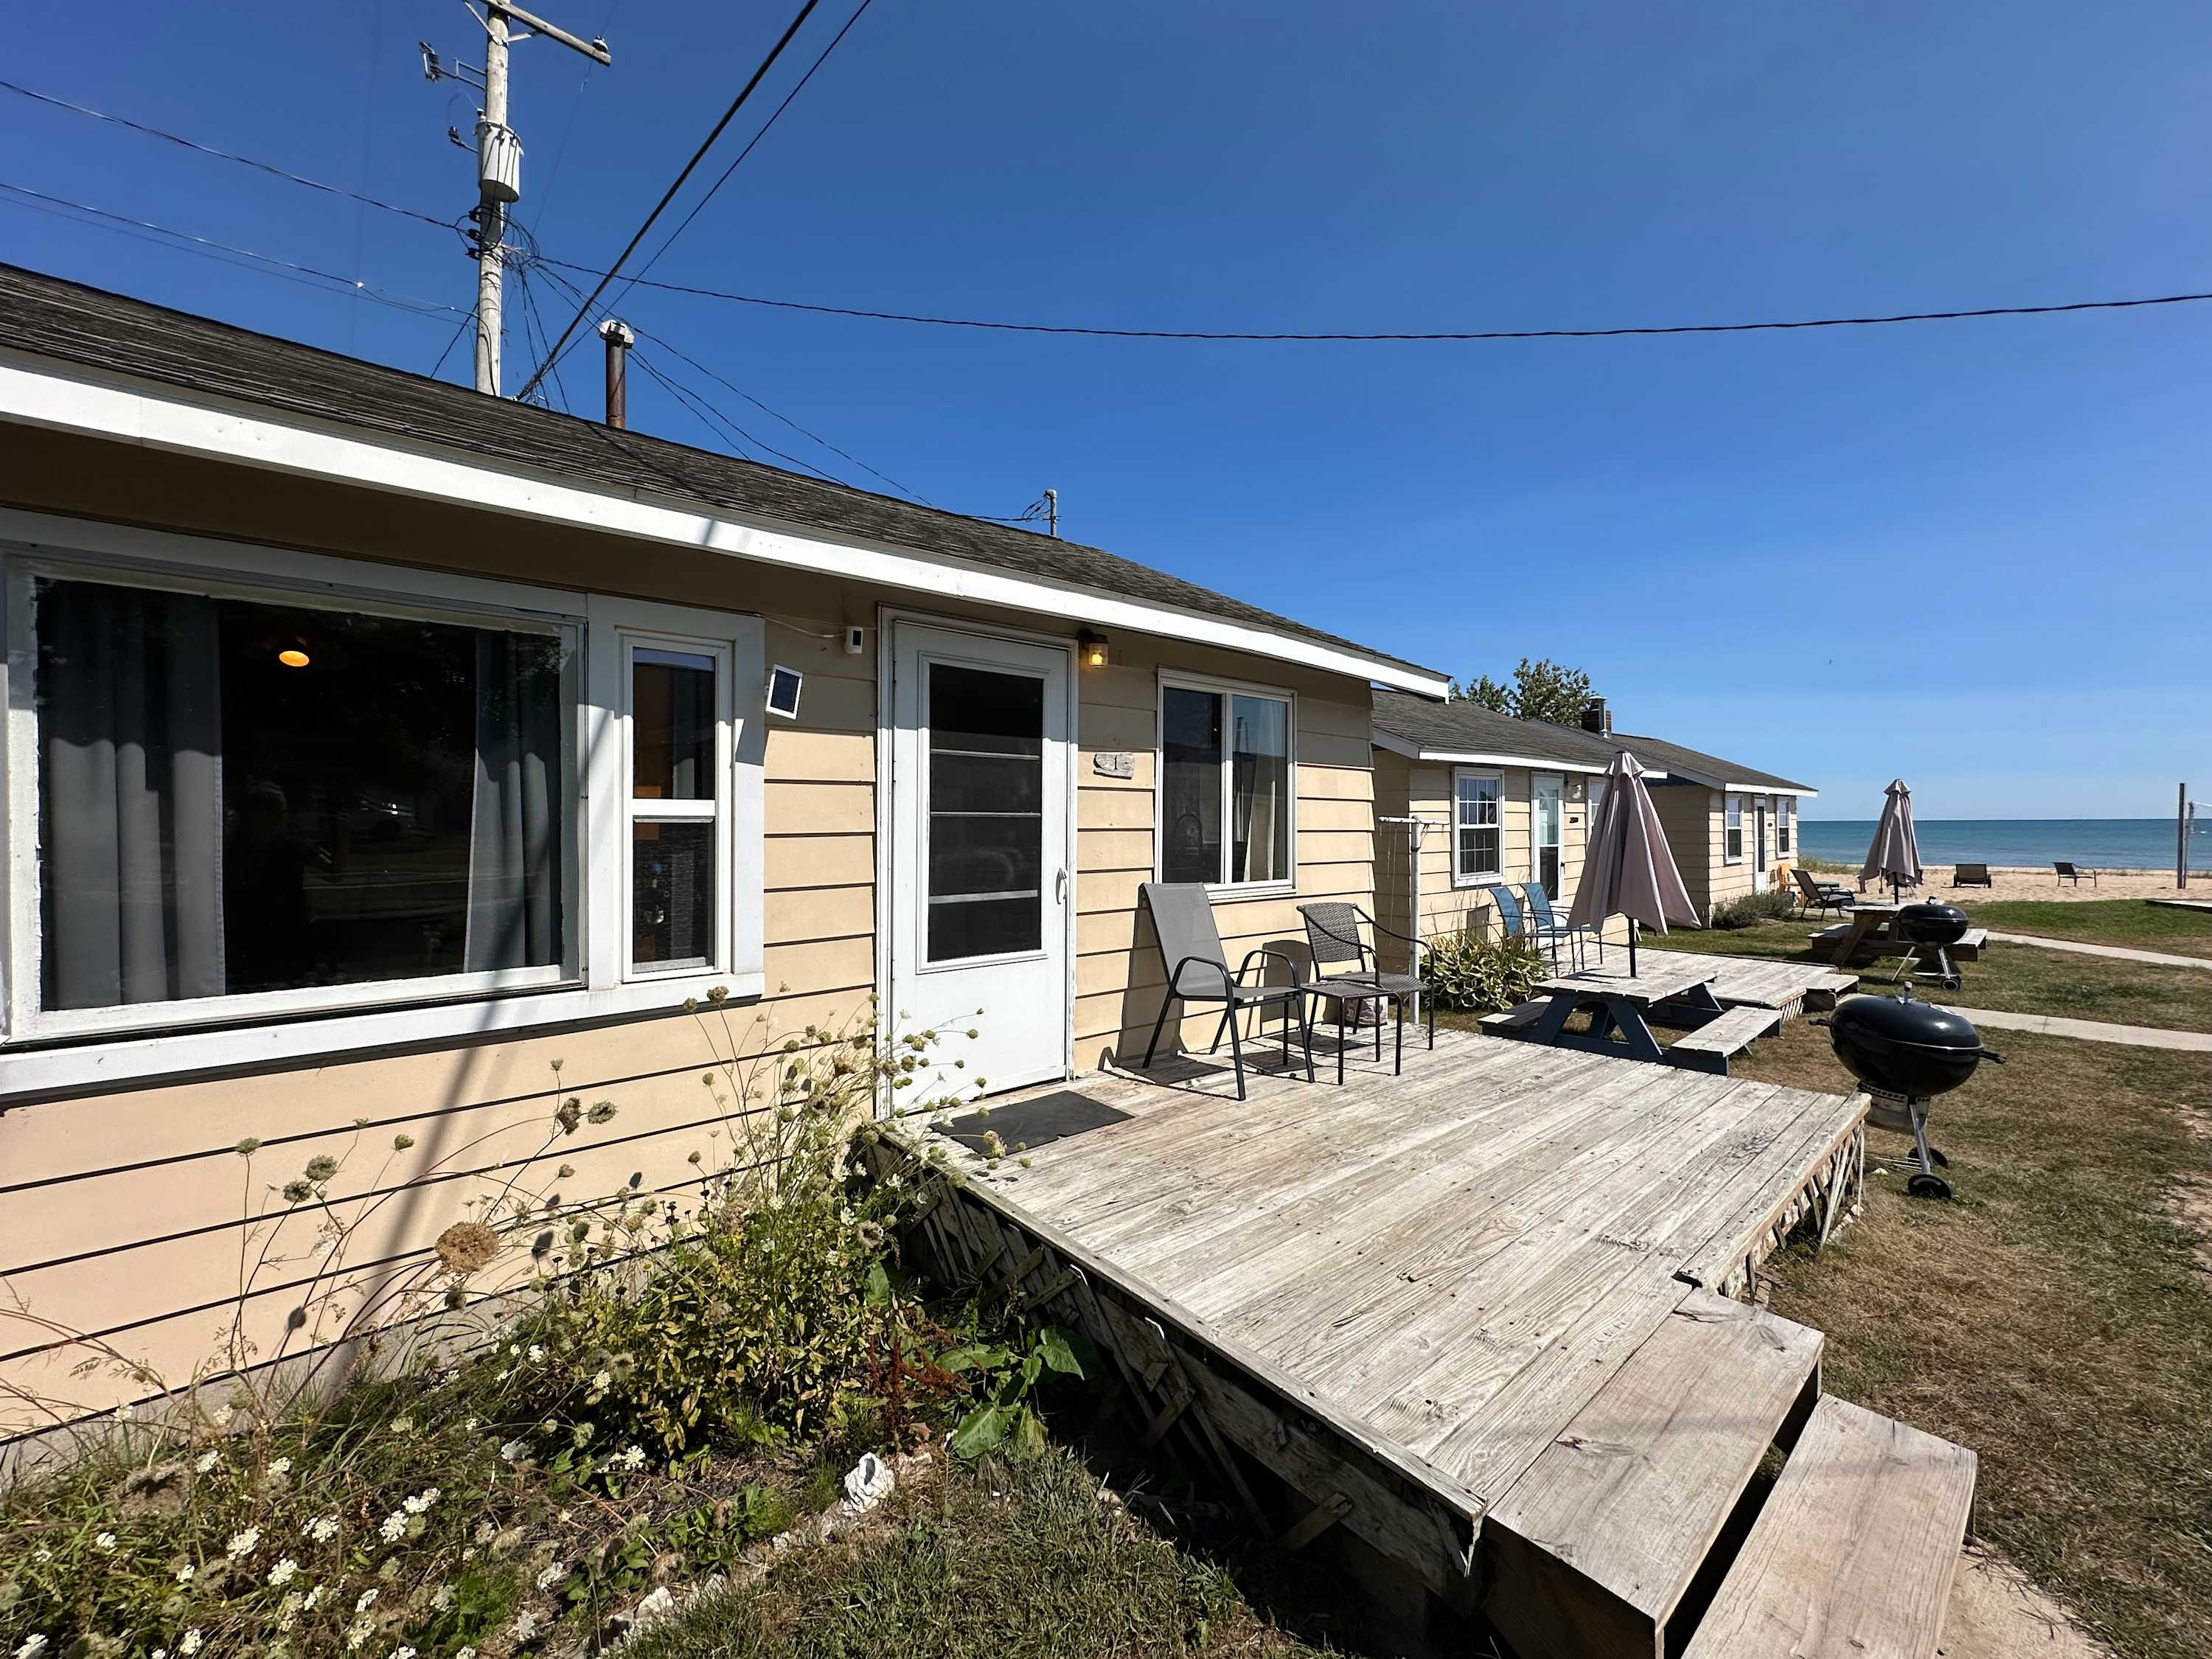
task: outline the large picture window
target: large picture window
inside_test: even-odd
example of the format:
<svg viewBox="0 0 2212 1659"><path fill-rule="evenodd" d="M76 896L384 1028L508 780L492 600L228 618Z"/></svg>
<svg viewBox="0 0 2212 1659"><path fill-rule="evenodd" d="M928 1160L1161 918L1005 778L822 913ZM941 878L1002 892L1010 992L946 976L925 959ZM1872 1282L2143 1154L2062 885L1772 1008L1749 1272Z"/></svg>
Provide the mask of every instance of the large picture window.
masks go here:
<svg viewBox="0 0 2212 1659"><path fill-rule="evenodd" d="M1455 777L1454 878L1462 885L1502 878L1501 779L1495 774L1461 771Z"/></svg>
<svg viewBox="0 0 2212 1659"><path fill-rule="evenodd" d="M1161 687L1160 866L1162 880L1234 886L1287 885L1292 879L1292 702L1287 696L1196 682L1164 681Z"/></svg>
<svg viewBox="0 0 2212 1659"><path fill-rule="evenodd" d="M40 575L27 584L34 657L40 1008L57 1012L457 976L503 982L549 982L566 964L575 847L567 827L571 641L556 628L438 619Z"/></svg>
<svg viewBox="0 0 2212 1659"><path fill-rule="evenodd" d="M251 1053L296 1052L641 1009L721 984L738 996L760 989L759 620L87 526L85 550L41 542L6 559L9 933L6 1040L48 1042L190 1031L251 1033Z"/></svg>

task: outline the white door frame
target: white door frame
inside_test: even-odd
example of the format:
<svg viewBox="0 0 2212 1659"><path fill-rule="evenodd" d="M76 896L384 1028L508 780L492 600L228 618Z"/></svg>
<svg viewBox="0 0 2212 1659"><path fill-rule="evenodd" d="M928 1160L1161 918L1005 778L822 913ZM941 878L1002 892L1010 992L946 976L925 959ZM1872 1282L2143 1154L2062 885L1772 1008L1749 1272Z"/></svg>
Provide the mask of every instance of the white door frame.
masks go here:
<svg viewBox="0 0 2212 1659"><path fill-rule="evenodd" d="M1762 793L1750 797L1751 821L1747 826L1753 840L1751 861L1754 876L1754 890L1764 891L1765 879L1770 866L1767 846L1772 816L1772 798Z"/></svg>
<svg viewBox="0 0 2212 1659"><path fill-rule="evenodd" d="M1555 809L1553 817L1553 829L1558 839L1550 844L1557 849L1558 878L1547 885L1547 898L1556 907L1568 902L1565 894L1557 890L1565 884L1565 779L1563 774L1536 772L1531 774L1529 807L1530 860L1529 879L1542 882L1541 853L1545 845L1538 837L1540 817L1537 804L1540 794L1547 787L1552 791Z"/></svg>
<svg viewBox="0 0 2212 1659"><path fill-rule="evenodd" d="M1063 907L1063 1077L1074 1074L1073 1024L1077 974L1076 940L1080 872L1076 856L1079 830L1077 815L1080 750L1079 662L1074 635L988 623L927 611L884 604L878 606L874 888L873 912L876 1004L880 1036L897 1016L893 1003L893 862L897 828L894 798L896 629L902 623L1063 651L1069 659L1065 680L1066 746L1064 867L1068 872L1068 901ZM877 1116L888 1116L890 1098L888 1090L878 1091Z"/></svg>

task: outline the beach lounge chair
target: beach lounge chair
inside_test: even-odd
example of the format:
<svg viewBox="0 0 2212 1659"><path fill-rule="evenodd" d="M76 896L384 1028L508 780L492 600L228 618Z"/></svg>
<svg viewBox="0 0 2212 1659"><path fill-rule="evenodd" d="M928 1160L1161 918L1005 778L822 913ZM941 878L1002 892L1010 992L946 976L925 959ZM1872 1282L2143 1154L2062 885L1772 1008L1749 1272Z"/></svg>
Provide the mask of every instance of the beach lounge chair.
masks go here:
<svg viewBox="0 0 2212 1659"><path fill-rule="evenodd" d="M1809 917L1817 914L1824 915L1832 908L1839 915L1850 909L1856 900L1851 890L1840 884L1820 881L1801 866L1793 866L1792 873L1802 894L1802 915Z"/></svg>
<svg viewBox="0 0 2212 1659"><path fill-rule="evenodd" d="M1401 1074L1406 1000L1418 995L1425 998L1429 1048L1435 1045L1435 1000L1420 970L1426 943L1381 927L1361 907L1342 901L1300 906L1316 972L1307 988L1317 994L1339 999L1346 1006L1376 1000L1388 1000L1396 1010L1395 1074ZM1374 950L1360 932L1363 923L1372 935L1392 938L1409 945L1413 974L1382 972ZM1338 1051L1338 1084L1343 1084L1345 1043L1340 1025ZM1339 974L1327 971L1332 965L1352 963L1352 971ZM1381 1059L1381 1025L1376 1025L1376 1059Z"/></svg>
<svg viewBox="0 0 2212 1659"><path fill-rule="evenodd" d="M1583 965L1582 942L1589 938L1598 940L1601 962L1602 958L1602 933L1591 927L1570 927L1553 906L1543 884L1533 881L1522 884L1521 892L1527 903L1530 936L1551 955L1554 973L1559 971L1559 945L1563 940L1569 945L1569 959L1578 971Z"/></svg>
<svg viewBox="0 0 2212 1659"><path fill-rule="evenodd" d="M1224 1012L1207 1053L1217 1052L1224 1030L1230 1037L1238 1100L1247 1097L1237 1015L1244 1009L1279 1004L1283 1016L1282 1037L1285 1065L1290 1062L1290 1021L1295 1013L1303 1042L1309 1081L1314 1080L1306 982L1293 958L1263 946L1248 952L1235 975L1230 973L1205 884L1147 883L1139 887L1144 907L1151 915L1168 973L1166 992L1142 1064L1150 1067L1169 1012L1176 1004L1221 1002ZM1283 963L1290 972L1289 983L1245 982L1256 964L1270 959Z"/></svg>
<svg viewBox="0 0 2212 1659"><path fill-rule="evenodd" d="M1961 862L1955 866L1953 884L1954 887L1966 886L1994 887L1994 884L1987 865L1984 863L1968 863Z"/></svg>
<svg viewBox="0 0 2212 1659"><path fill-rule="evenodd" d="M2057 876L2057 884L2063 884L2070 879L2077 887L2080 880L2085 877L2091 880L2093 885L2096 885L2099 872L2094 869L2079 867L2069 861L2054 861L2054 867Z"/></svg>

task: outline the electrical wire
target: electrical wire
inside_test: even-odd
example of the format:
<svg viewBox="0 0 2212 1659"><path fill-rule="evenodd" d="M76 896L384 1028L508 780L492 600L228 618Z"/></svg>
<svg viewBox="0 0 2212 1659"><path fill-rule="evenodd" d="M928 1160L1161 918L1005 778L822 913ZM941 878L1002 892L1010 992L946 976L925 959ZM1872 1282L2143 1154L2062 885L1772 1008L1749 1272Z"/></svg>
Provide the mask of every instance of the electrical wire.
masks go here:
<svg viewBox="0 0 2212 1659"><path fill-rule="evenodd" d="M542 363L519 394L526 396L562 351L595 301L643 240L659 216L754 91L820 1L805 0L799 11L644 220L620 254L556 340L553 353Z"/></svg>
<svg viewBox="0 0 2212 1659"><path fill-rule="evenodd" d="M1435 343L1609 338L1794 331L2158 307L2212 301L2212 292L2185 292L2159 295L2044 304L1711 324L1634 325L1587 329L1370 331L1279 331L1136 329L956 317L809 302L653 279L641 275L623 279L629 286L732 303L839 318L961 329L1103 338L1230 343ZM0 90L113 124L306 187L338 196L437 228L458 232L461 216L443 219L305 177L288 170L0 79ZM590 278L612 280L613 271L539 255L540 263Z"/></svg>
<svg viewBox="0 0 2212 1659"><path fill-rule="evenodd" d="M314 179L269 163L190 139L155 127L0 79L0 91L125 128L191 150L236 163L284 180L448 231L456 228L456 220L444 220L356 191Z"/></svg>
<svg viewBox="0 0 2212 1659"><path fill-rule="evenodd" d="M436 380L454 346L476 321L477 313L473 308L463 316L430 371L428 378Z"/></svg>
<svg viewBox="0 0 2212 1659"><path fill-rule="evenodd" d="M1608 338L1804 330L2152 307L2212 301L2212 292L2188 292L2161 295L2031 305L1733 323L1630 325L1583 329L1394 331L1255 331L1137 329L962 318L842 307L774 298L639 277L635 286L692 296L835 317L973 330L1121 339L1241 343L1426 343ZM548 258L545 263L589 274L589 269Z"/></svg>
<svg viewBox="0 0 2212 1659"><path fill-rule="evenodd" d="M869 8L873 0L863 0L738 154L640 270L638 275L626 279L624 293L653 267L769 131Z"/></svg>
<svg viewBox="0 0 2212 1659"><path fill-rule="evenodd" d="M775 410L660 336L632 323L629 323L635 337L648 340L788 428L922 505L933 506L926 497ZM568 283L545 261L539 260L540 271L580 301L582 291ZM592 308L605 315L612 315L610 306L603 302ZM808 467L823 477L832 477L817 468ZM832 478L844 484L848 480Z"/></svg>
<svg viewBox="0 0 2212 1659"><path fill-rule="evenodd" d="M115 213L6 181L0 181L0 191L27 199L17 204L51 212L64 210L129 228L124 233L152 232L177 241L155 244L189 252L208 252L209 257L239 256L222 262L236 265L241 258L259 263L240 268L262 269L262 274L298 281L313 277L320 284L336 284L338 291L410 313L429 317L462 314L461 308L437 302L392 295L362 281L295 262L245 249L148 221ZM177 242L194 245L179 248ZM325 286L318 291L335 291Z"/></svg>

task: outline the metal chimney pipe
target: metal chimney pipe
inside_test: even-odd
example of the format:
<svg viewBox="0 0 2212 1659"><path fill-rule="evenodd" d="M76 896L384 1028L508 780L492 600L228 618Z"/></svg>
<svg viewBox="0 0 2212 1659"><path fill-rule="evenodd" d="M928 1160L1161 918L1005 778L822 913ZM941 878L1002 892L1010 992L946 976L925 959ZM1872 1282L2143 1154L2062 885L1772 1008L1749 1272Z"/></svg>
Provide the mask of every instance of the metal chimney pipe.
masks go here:
<svg viewBox="0 0 2212 1659"><path fill-rule="evenodd" d="M611 427L626 428L626 363L628 349L635 343L635 334L629 325L617 319L610 318L601 323L599 331L605 343L605 421Z"/></svg>

